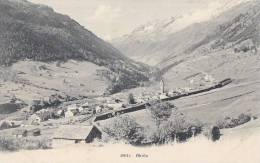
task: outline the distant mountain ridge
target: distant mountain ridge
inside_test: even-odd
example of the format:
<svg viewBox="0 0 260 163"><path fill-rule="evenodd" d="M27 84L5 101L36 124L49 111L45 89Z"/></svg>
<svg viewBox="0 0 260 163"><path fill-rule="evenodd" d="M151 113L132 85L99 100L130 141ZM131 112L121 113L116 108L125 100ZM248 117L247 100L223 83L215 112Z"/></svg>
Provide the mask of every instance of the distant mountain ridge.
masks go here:
<svg viewBox="0 0 260 163"><path fill-rule="evenodd" d="M100 66L103 66L111 70L114 74L113 78L117 78L118 83L122 82L117 91L125 87L132 87L138 85L139 81L144 81L148 80L146 74L149 69L149 67L131 60L121 54L118 50L108 43L102 40L66 15L56 13L53 9L43 5L34 4L25 0L0 0L0 65L10 65L18 61L27 59L35 61L50 62L58 61L61 62L65 62L71 59L90 62Z"/></svg>
<svg viewBox="0 0 260 163"><path fill-rule="evenodd" d="M260 29L260 1L254 1L252 2L244 3L237 6L223 13L217 17L212 20L202 23L193 25L171 36L160 44L166 44L167 42L171 42L171 52L157 65L167 65L166 63L170 64L174 60L189 60L188 58L193 55L206 55L212 53L216 51L224 51L229 49L235 52L243 52L251 51L256 54L258 50L260 43L260 37L259 33Z"/></svg>
<svg viewBox="0 0 260 163"><path fill-rule="evenodd" d="M135 32L120 38L112 40L113 45L123 52L128 56L133 59L143 62L147 64L154 65L162 63L166 60L191 52L199 47L208 43L220 36L224 29L219 28L225 24L232 23L239 15L243 15L248 14L248 18L258 19L258 15L252 11L256 12L259 7L259 1L254 1L243 0L239 1L230 1L229 3L223 4L224 8L218 8L215 13L211 13L213 17L207 21L197 22L199 23L194 23L186 27L185 26L186 21L181 17L177 18L169 25L162 29L158 30L152 30L152 32L139 31L143 28L138 28L138 34ZM149 28L152 29L155 27L162 27L165 21L158 21L161 26L157 24L155 26ZM149 27L149 24L154 24L152 23L147 24L142 27ZM253 27L248 26L246 30Z"/></svg>

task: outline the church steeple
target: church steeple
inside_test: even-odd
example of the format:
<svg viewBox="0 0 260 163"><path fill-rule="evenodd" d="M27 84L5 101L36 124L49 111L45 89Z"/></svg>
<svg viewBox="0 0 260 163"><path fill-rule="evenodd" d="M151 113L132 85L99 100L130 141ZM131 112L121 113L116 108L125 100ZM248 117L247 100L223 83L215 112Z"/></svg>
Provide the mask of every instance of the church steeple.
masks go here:
<svg viewBox="0 0 260 163"><path fill-rule="evenodd" d="M161 93L165 93L165 84L163 78L160 82Z"/></svg>

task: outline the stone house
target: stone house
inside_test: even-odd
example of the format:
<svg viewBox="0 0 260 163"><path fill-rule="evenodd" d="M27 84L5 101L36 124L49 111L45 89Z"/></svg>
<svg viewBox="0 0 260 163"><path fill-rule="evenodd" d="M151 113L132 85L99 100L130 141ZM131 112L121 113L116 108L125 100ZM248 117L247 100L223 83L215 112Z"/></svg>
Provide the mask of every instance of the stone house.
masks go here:
<svg viewBox="0 0 260 163"><path fill-rule="evenodd" d="M160 100L165 99L170 97L165 93L164 93L160 95L159 94L159 98Z"/></svg>
<svg viewBox="0 0 260 163"><path fill-rule="evenodd" d="M65 111L63 110L59 110L56 112L56 116L59 117L64 117L65 115Z"/></svg>
<svg viewBox="0 0 260 163"><path fill-rule="evenodd" d="M73 117L79 113L78 109L74 110L69 110L65 112L65 118L68 118Z"/></svg>
<svg viewBox="0 0 260 163"><path fill-rule="evenodd" d="M88 102L82 105L78 108L79 112L83 112L89 109L89 107L90 107Z"/></svg>
<svg viewBox="0 0 260 163"><path fill-rule="evenodd" d="M42 121L41 117L39 115L35 114L34 114L28 119L30 120L28 120L30 125L39 125Z"/></svg>
<svg viewBox="0 0 260 163"><path fill-rule="evenodd" d="M67 110L76 110L78 108L76 104L72 104L72 105L67 106Z"/></svg>
<svg viewBox="0 0 260 163"><path fill-rule="evenodd" d="M102 113L104 109L104 106L102 105L98 106L96 106L95 109L95 113Z"/></svg>
<svg viewBox="0 0 260 163"><path fill-rule="evenodd" d="M119 110L123 108L124 106L124 104L120 103L111 103L107 104L107 107L112 108L114 109L112 110Z"/></svg>

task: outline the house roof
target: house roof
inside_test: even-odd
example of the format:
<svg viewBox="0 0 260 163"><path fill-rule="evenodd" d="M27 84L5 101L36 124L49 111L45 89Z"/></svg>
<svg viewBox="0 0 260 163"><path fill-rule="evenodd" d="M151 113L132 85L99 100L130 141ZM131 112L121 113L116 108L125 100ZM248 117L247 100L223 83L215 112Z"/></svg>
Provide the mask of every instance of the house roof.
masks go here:
<svg viewBox="0 0 260 163"><path fill-rule="evenodd" d="M32 132L33 133L42 131L38 128L34 128L36 129L29 130L28 132Z"/></svg>
<svg viewBox="0 0 260 163"><path fill-rule="evenodd" d="M69 110L65 112L65 114L70 112L71 113L75 114L74 115L80 112L78 111L80 110L76 109L74 110Z"/></svg>
<svg viewBox="0 0 260 163"><path fill-rule="evenodd" d="M53 137L55 139L63 139L82 140L86 139L89 134L94 127L98 129L99 130L96 126L92 125L88 126L72 125L64 125L59 127Z"/></svg>

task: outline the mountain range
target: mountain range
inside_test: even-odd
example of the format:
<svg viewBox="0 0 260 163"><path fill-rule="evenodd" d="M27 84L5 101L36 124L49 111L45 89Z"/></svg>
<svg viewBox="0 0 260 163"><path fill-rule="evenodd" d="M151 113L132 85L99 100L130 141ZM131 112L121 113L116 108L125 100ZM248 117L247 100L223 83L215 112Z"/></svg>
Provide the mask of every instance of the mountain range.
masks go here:
<svg viewBox="0 0 260 163"><path fill-rule="evenodd" d="M259 26L259 1L232 1L215 10L215 12L212 11L210 16L203 21L192 15L202 15L200 14L195 14L188 16L173 17L169 19L152 22L137 28L131 33L120 38L115 39L110 42L127 56L131 58L151 65L155 65L159 64L164 65L164 61L167 61L171 58L186 56L203 46L210 43L217 44L212 41L218 42L222 39L222 43L218 43L218 47L223 44L227 45L229 43L237 44L249 39L239 35L243 35L250 34L246 37L255 37L259 36L258 32ZM259 43L259 37L251 39L257 47ZM213 45L211 50L217 48ZM225 34L229 33L229 35Z"/></svg>
<svg viewBox="0 0 260 163"><path fill-rule="evenodd" d="M51 88L55 86L49 83L57 83L62 87L57 89L65 91L68 87L80 88L90 87L94 92L96 87L88 83L97 83L101 81L106 89L102 92L114 93L124 89L138 86L140 82L148 80L147 73L150 69L149 66L136 62L126 57L110 44L104 41L72 19L68 16L57 13L50 7L43 5L34 4L25 0L0 0L0 59L1 71L0 76L3 81L1 90L5 84L11 85L9 82L21 83L31 85L44 85L45 88ZM71 74L71 78L76 79L76 75L79 77L77 83L69 84L68 75L70 68L79 73ZM89 76L94 76L90 78L82 78L82 76ZM74 63L67 67L66 63ZM9 90L9 94L16 94L13 92ZM48 78L43 75L49 74ZM37 75L40 80L36 81ZM47 84L37 82L42 81ZM88 91L83 91L83 94ZM62 66L66 68L61 69ZM56 64L56 67L52 67Z"/></svg>

